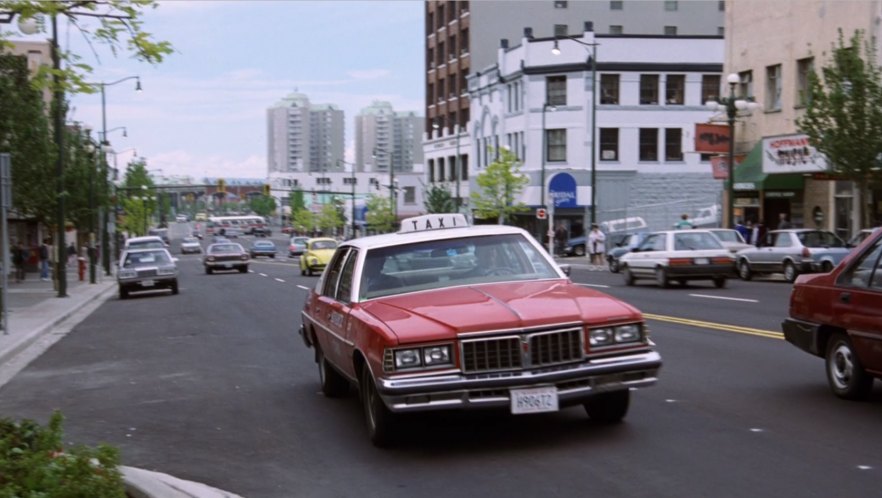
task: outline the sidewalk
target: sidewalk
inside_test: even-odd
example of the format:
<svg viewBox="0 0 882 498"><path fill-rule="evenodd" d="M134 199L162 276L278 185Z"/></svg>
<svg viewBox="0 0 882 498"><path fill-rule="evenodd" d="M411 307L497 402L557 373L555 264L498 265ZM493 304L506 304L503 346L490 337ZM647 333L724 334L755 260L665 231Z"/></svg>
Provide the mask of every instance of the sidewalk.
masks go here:
<svg viewBox="0 0 882 498"><path fill-rule="evenodd" d="M68 268L66 297L58 297L52 281L41 281L38 273L28 273L24 282L16 283L13 278L9 280L7 292L7 329L0 331L0 366L8 364L59 325L73 317L81 321L95 308L117 294L115 276L105 276L103 269L98 268L96 274L96 284L88 283L88 271L84 281L79 281L76 271ZM242 498L236 495L203 484L179 479L167 474L129 467L121 466L128 495L135 498ZM77 323L70 323L71 328Z"/></svg>

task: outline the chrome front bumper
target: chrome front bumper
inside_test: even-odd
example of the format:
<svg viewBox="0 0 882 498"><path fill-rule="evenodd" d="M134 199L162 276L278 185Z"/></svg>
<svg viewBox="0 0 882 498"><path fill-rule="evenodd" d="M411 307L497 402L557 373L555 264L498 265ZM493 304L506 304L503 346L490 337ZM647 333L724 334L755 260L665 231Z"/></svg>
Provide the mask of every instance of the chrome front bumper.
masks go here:
<svg viewBox="0 0 882 498"><path fill-rule="evenodd" d="M448 409L468 409L511 406L510 389L553 386L557 388L560 405L578 404L596 393L652 386L657 382L658 371L662 364L660 355L654 351L624 356L594 359L575 364L531 370L469 375L459 373L424 377L396 378L382 378L378 380L377 390L388 408L394 412L409 412Z"/></svg>

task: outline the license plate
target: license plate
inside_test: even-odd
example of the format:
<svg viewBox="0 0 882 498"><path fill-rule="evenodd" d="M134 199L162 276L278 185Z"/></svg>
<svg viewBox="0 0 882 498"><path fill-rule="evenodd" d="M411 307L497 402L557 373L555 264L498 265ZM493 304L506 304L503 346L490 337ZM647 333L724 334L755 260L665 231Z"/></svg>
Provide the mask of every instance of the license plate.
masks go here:
<svg viewBox="0 0 882 498"><path fill-rule="evenodd" d="M558 400L558 395L555 387L541 387L543 388L521 389L514 389L510 391L511 399L511 414L523 414L559 411Z"/></svg>
<svg viewBox="0 0 882 498"><path fill-rule="evenodd" d="M145 281L141 281L141 286L144 287L151 287L155 285L155 282L152 280L143 280Z"/></svg>
<svg viewBox="0 0 882 498"><path fill-rule="evenodd" d="M224 263L223 266L225 268L232 268L232 264L230 263Z"/></svg>
<svg viewBox="0 0 882 498"><path fill-rule="evenodd" d="M709 259L707 258L695 258L695 264L700 265L705 265L709 264Z"/></svg>

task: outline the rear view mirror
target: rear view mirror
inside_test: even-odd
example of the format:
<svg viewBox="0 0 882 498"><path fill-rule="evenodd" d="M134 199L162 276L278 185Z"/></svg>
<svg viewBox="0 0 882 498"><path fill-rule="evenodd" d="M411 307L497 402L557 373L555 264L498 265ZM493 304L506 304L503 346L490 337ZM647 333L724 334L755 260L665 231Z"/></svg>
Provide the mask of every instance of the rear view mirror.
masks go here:
<svg viewBox="0 0 882 498"><path fill-rule="evenodd" d="M562 270L565 275L570 276L571 274L571 265L567 264L561 264L563 265L559 265L560 269Z"/></svg>

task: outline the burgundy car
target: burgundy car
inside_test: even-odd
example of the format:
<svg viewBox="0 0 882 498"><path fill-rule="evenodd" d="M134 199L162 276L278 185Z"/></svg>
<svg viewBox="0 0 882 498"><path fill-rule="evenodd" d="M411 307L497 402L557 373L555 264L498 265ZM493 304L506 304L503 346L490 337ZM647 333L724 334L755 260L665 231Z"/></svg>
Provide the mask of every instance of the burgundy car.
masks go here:
<svg viewBox="0 0 882 498"><path fill-rule="evenodd" d="M782 324L786 340L804 351L825 359L828 382L835 395L847 399L864 399L870 394L874 378L882 378L882 230L878 229L855 249L830 273L799 276L795 283L791 297L789 317Z"/></svg>

